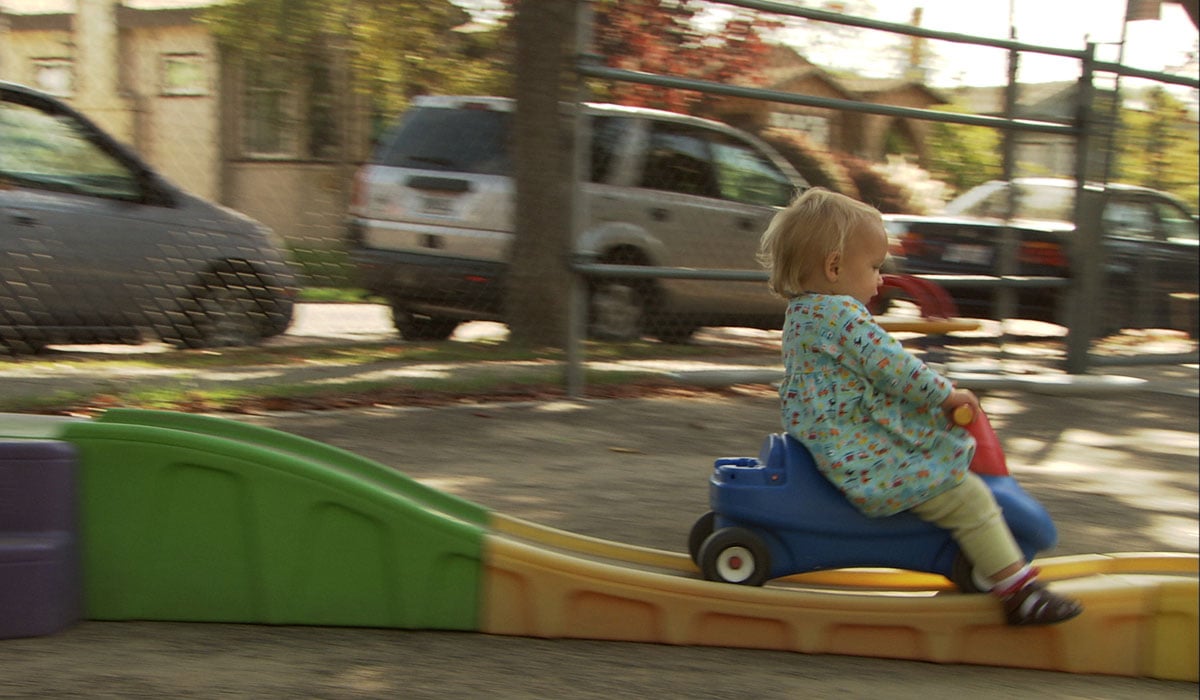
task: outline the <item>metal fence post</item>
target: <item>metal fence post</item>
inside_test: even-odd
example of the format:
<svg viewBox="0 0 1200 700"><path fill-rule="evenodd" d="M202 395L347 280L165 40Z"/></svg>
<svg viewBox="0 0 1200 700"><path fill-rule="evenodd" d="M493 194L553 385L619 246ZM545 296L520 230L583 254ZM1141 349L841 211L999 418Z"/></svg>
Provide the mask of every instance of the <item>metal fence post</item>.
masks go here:
<svg viewBox="0 0 1200 700"><path fill-rule="evenodd" d="M1096 302L1101 299L1103 252L1103 243L1100 233L1100 210L1103 205L1102 194L1086 186L1090 171L1092 138L1095 130L1094 97L1093 79L1096 43L1088 42L1086 56L1081 63L1081 76L1079 81L1078 130L1075 167L1076 185L1074 212L1075 229L1070 248L1075 270L1068 289L1068 321L1066 370L1071 374L1082 374L1088 371L1090 345L1096 329Z"/></svg>
<svg viewBox="0 0 1200 700"><path fill-rule="evenodd" d="M585 109L587 94L586 81L581 79L578 83L575 98L571 106L572 135L575 145L575 154L571 192L571 251L576 250L578 241L586 224L587 206L586 188L590 179L591 163L590 126ZM587 335L588 315L588 281L584 275L572 269L567 324L565 381L568 398L581 398L585 389L585 353L583 345ZM593 21L591 0L576 0L576 56L577 62L590 53ZM573 255L562 263L573 268Z"/></svg>

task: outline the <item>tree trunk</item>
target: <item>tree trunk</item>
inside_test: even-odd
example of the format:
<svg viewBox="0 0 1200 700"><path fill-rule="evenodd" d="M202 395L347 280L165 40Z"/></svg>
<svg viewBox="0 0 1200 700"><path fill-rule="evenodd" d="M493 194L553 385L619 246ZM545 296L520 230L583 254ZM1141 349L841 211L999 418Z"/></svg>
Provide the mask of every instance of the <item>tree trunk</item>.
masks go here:
<svg viewBox="0 0 1200 700"><path fill-rule="evenodd" d="M516 190L515 235L511 251L506 292L505 318L510 330L510 342L531 347L566 347L568 326L568 308L572 275L568 267L573 236L572 223L573 176L575 152L572 120L564 118L561 103L574 97L575 74L569 61L573 51L577 5L575 0L518 0L515 13L516 45L515 184Z"/></svg>

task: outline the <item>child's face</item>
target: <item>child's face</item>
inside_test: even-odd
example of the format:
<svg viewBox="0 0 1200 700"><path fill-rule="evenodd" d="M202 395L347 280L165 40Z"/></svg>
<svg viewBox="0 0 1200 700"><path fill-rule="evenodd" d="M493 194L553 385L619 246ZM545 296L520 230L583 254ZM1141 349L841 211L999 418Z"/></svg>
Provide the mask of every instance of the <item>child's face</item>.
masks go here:
<svg viewBox="0 0 1200 700"><path fill-rule="evenodd" d="M832 292L849 295L866 305L875 296L882 283L881 268L888 254L888 242L886 233L881 224L873 222L854 230L847 240L843 253L833 264L832 270L827 267L827 275L831 276Z"/></svg>

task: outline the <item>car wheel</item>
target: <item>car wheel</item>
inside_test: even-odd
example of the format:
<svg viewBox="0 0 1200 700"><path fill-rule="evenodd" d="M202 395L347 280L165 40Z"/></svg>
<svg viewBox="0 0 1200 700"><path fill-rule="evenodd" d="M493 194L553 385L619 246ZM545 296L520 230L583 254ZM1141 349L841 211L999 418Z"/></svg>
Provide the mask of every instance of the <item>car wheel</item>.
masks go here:
<svg viewBox="0 0 1200 700"><path fill-rule="evenodd" d="M253 272L227 271L207 273L201 276L184 305L186 315L190 323L187 327L177 328L179 337L170 341L177 345L188 348L237 347L258 344L266 334L261 324L266 322L252 291L255 286L261 286Z"/></svg>
<svg viewBox="0 0 1200 700"><path fill-rule="evenodd" d="M752 586L761 586L767 580L770 569L770 558L766 547L755 534L743 528L733 527L715 531L701 545L699 553L699 565L705 578L714 581Z"/></svg>
<svg viewBox="0 0 1200 700"><path fill-rule="evenodd" d="M1106 290L1103 312L1095 314L1094 319L1093 337L1102 338L1119 334L1126 328L1137 328L1142 327L1134 317L1134 309L1132 288L1123 284ZM1063 298L1065 303L1066 296L1064 293Z"/></svg>
<svg viewBox="0 0 1200 700"><path fill-rule="evenodd" d="M453 333L459 324L458 320L448 318L415 313L402 306L393 304L392 308L393 324L403 339L411 341L440 341L448 339Z"/></svg>
<svg viewBox="0 0 1200 700"><path fill-rule="evenodd" d="M14 337L5 332L10 329L2 329L0 332L0 355L10 355L14 356L25 355L35 355L41 353L48 344L43 341L38 339L27 337Z"/></svg>
<svg viewBox="0 0 1200 700"><path fill-rule="evenodd" d="M952 569L950 578L952 583L963 593L981 593L986 592L979 587L975 582L973 574L973 563L960 551L956 555L952 565Z"/></svg>
<svg viewBox="0 0 1200 700"><path fill-rule="evenodd" d="M693 562L699 565L699 552L704 542L714 530L715 518L715 512L709 511L700 517L693 525L689 533L688 542L688 552Z"/></svg>
<svg viewBox="0 0 1200 700"><path fill-rule="evenodd" d="M15 326L4 323L4 318L0 315L0 355L32 355L42 352L49 342L39 334L35 335L24 331Z"/></svg>
<svg viewBox="0 0 1200 700"><path fill-rule="evenodd" d="M660 320L653 323L651 334L660 341L670 344L685 344L693 337L697 329L696 325L686 322L666 320Z"/></svg>
<svg viewBox="0 0 1200 700"><path fill-rule="evenodd" d="M646 313L646 297L634 283L626 281L600 281L592 287L589 302L589 337L600 340L625 341L636 340L641 337Z"/></svg>

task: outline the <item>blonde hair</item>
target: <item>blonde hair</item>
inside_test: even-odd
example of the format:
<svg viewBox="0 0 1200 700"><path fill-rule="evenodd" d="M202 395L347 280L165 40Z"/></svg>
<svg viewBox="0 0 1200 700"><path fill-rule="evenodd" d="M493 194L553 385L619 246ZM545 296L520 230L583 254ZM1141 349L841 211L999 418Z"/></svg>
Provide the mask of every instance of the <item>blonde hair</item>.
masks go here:
<svg viewBox="0 0 1200 700"><path fill-rule="evenodd" d="M864 225L882 224L882 216L878 210L864 203L820 187L814 187L805 191L774 216L760 240L758 260L769 272L768 284L772 292L783 298L791 298L805 291L805 284L822 270L825 261L831 253L843 253L850 234Z"/></svg>

